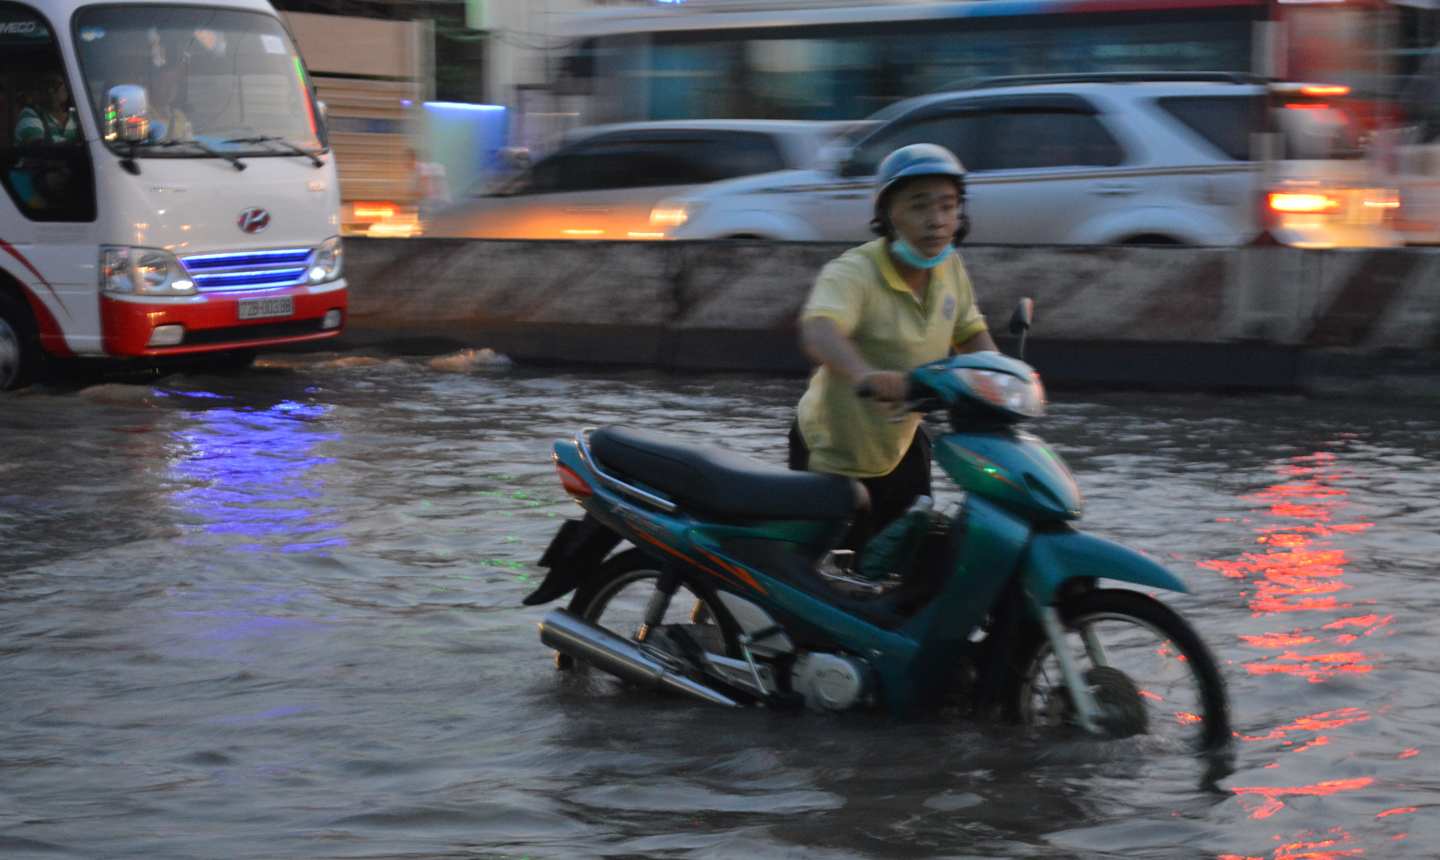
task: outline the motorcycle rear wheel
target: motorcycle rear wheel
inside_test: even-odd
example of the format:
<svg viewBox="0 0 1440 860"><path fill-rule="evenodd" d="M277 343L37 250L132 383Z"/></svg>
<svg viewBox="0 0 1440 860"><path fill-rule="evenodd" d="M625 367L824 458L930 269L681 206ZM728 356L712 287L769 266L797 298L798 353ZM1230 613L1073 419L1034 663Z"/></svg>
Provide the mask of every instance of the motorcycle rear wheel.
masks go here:
<svg viewBox="0 0 1440 860"><path fill-rule="evenodd" d="M617 554L602 564L597 573L578 588L569 605L569 610L628 640L638 641L647 608L663 573L659 564L640 550L631 550ZM678 624L684 626L706 651L723 656L739 657L740 653L736 637L736 626L711 589L701 582L682 575L679 586L670 601L660 625ZM569 668L569 661L562 660L557 663L561 668Z"/></svg>
<svg viewBox="0 0 1440 860"><path fill-rule="evenodd" d="M1094 590L1071 600L1060 608L1071 651L1103 714L1102 722L1111 738L1143 733L1197 749L1213 749L1230 741L1230 731L1224 685L1213 656L1188 623L1170 608L1146 595L1126 590ZM1049 641L1040 633L1021 649L1017 665L1022 667L1009 705L1020 723L1039 726L1073 724L1076 716Z"/></svg>

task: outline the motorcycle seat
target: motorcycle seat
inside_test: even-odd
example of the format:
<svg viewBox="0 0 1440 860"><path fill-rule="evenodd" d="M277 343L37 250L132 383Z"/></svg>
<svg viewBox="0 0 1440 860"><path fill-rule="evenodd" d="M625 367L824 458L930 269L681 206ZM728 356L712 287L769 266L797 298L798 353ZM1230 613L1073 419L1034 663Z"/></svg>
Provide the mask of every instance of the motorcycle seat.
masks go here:
<svg viewBox="0 0 1440 860"><path fill-rule="evenodd" d="M860 482L838 475L797 471L763 464L742 455L716 448L686 445L660 434L619 425L608 425L593 432L589 440L592 452L599 465L668 495L678 503L727 516L768 519L845 519L868 505L868 495Z"/></svg>

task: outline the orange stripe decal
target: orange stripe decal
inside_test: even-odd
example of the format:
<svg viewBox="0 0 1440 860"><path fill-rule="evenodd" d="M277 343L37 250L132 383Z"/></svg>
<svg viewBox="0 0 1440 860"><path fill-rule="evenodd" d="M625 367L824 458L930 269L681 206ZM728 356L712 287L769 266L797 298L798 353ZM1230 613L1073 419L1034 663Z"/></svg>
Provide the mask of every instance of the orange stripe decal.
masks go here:
<svg viewBox="0 0 1440 860"><path fill-rule="evenodd" d="M700 563L650 535L634 528L635 533L641 538L662 550L673 555L691 565L722 579L730 579L725 574L714 570Z"/></svg>
<svg viewBox="0 0 1440 860"><path fill-rule="evenodd" d="M768 594L767 590L762 587L744 568L718 557L704 549L700 549L701 553L735 576L741 579L752 588L763 594Z"/></svg>

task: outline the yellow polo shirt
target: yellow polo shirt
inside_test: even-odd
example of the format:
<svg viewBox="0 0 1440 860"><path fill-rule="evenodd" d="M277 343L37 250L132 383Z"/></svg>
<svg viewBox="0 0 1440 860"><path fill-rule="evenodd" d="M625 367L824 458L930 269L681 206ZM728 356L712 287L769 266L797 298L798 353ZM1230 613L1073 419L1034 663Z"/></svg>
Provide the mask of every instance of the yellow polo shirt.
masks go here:
<svg viewBox="0 0 1440 860"><path fill-rule="evenodd" d="M902 372L947 357L952 344L960 344L988 328L975 303L971 283L957 252L934 269L923 305L899 276L888 255L886 239L879 239L849 251L824 266L801 313L801 319L828 318L853 342L862 357L876 369ZM809 470L865 478L887 475L897 466L910 446L922 416L913 413L894 423L892 408L856 395L850 382L822 367L815 372L797 410L798 425L810 453Z"/></svg>

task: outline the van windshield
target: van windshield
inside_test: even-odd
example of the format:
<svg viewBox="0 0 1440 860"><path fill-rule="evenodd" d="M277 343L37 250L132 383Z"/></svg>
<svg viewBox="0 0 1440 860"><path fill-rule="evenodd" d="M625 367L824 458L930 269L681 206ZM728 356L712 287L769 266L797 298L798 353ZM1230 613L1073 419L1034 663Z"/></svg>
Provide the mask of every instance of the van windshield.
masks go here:
<svg viewBox="0 0 1440 860"><path fill-rule="evenodd" d="M110 89L124 84L144 88L149 136L136 146L135 155L143 157L233 157L237 155L293 155L295 148L311 153L325 146L302 64L288 35L276 17L254 12L192 6L94 6L78 13L76 33L80 63L99 127L108 136L105 113Z"/></svg>

